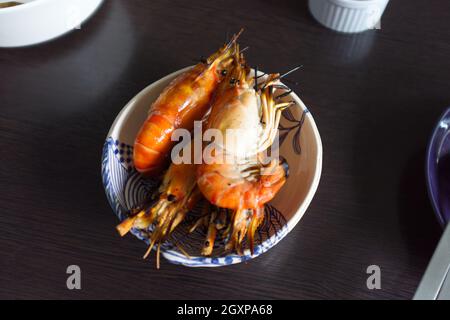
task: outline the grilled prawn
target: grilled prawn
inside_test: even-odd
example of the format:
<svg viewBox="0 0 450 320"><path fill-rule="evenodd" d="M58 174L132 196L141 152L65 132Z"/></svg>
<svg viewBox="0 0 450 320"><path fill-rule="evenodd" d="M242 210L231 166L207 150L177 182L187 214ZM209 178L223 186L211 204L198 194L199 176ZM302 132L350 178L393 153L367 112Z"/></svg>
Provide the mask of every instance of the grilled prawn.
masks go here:
<svg viewBox="0 0 450 320"><path fill-rule="evenodd" d="M168 154L174 143L170 140L174 130L178 128L192 129L194 121L202 119L209 108L212 95L223 78L232 62L232 56L236 48L236 41L242 30L230 40L230 42L208 58L205 63L200 63L176 78L164 90L150 108L148 115L137 136L134 146L134 166L140 172L147 175L158 175L164 167Z"/></svg>
<svg viewBox="0 0 450 320"><path fill-rule="evenodd" d="M157 264L158 266L160 246L170 235L173 231L184 219L188 211L191 210L202 196L196 185L196 178L194 165L182 163L178 164L172 163L165 174L157 193L153 196L157 199L152 202L148 208L144 208L136 214L128 218L118 225L117 229L122 237L129 232L131 228L146 229L152 225L154 226L150 236L150 245L144 256L145 259L156 244L157 246Z"/></svg>
<svg viewBox="0 0 450 320"><path fill-rule="evenodd" d="M253 254L254 234L264 218L264 205L271 200L285 183L287 172L287 164L275 159L265 163L261 156L273 143L276 136L282 110L291 105L291 102L277 103L273 93L280 75L270 75L267 80L259 85L255 83L257 78L251 77L248 67L238 62L236 66L223 83L222 88L214 102L209 116L207 120L207 129L214 129L219 131L224 139L220 141L215 140L210 146L212 160L205 161L197 167L197 185L203 195L211 204L220 208L227 208L231 213L231 228L225 229L229 234L228 248L241 252L243 240L247 237ZM208 237L202 254L211 254L215 236L215 232L208 232Z"/></svg>

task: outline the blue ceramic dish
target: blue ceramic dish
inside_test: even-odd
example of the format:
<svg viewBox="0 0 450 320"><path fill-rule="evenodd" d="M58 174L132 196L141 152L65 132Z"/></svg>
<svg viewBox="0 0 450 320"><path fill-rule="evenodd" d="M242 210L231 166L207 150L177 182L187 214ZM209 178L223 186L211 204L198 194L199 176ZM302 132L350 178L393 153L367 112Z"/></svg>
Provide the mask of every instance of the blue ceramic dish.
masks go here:
<svg viewBox="0 0 450 320"><path fill-rule="evenodd" d="M161 247L161 255L171 263L194 267L216 267L238 263L252 259L269 250L290 232L304 215L318 187L322 166L322 145L319 133L311 114L297 95L293 92L285 98L297 102L297 107L283 114L280 130L280 154L288 161L290 175L282 189L266 208L266 217L258 232L253 256L248 248L240 255L225 250L223 241L217 241L212 256L206 257L199 255L206 236L205 231L200 229L190 234L189 229L198 218L194 212L190 213L183 223L178 226L169 239ZM171 74L147 87L130 101L118 115L109 132L104 146L102 158L102 175L106 196L114 212L121 221L126 218L129 211L140 204L156 189L159 182L143 178L135 169L133 163L133 143L151 104L165 87L177 76L188 69L187 68ZM152 228L142 230L132 228L131 233L148 244Z"/></svg>
<svg viewBox="0 0 450 320"><path fill-rule="evenodd" d="M431 202L438 219L442 226L445 226L450 220L450 108L448 108L441 117L434 131L428 146L426 162L426 174L428 191Z"/></svg>

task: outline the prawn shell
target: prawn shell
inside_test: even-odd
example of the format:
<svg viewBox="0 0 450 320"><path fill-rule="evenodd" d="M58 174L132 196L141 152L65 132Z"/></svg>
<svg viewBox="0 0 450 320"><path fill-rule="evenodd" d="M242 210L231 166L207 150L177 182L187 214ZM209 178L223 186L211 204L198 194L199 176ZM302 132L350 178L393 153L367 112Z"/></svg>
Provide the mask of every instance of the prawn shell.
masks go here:
<svg viewBox="0 0 450 320"><path fill-rule="evenodd" d="M209 67L203 64L198 64L193 68L176 78L160 95L150 108L148 117L141 128L135 140L134 157L134 163L135 167L138 171L147 175L154 175L159 174L166 164L167 156L175 142L171 140L172 133L178 128L184 128L191 131L196 120L201 120L209 108L211 98L220 80L215 66Z"/></svg>
<svg viewBox="0 0 450 320"><path fill-rule="evenodd" d="M274 198L286 181L285 173L283 168L280 164L271 175L263 175L260 180L253 181L249 181L244 178L238 179L223 175L220 172L234 171L234 166L227 164L212 164L208 165L199 165L197 169L197 183L200 190L207 200L219 207L236 210L245 209L252 209L260 207Z"/></svg>

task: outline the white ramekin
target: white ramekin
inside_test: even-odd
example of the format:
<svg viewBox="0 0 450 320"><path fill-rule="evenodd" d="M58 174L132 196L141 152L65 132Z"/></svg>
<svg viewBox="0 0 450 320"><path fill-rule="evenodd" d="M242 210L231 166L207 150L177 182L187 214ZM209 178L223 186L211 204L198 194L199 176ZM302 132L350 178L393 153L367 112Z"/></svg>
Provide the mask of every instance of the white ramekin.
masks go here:
<svg viewBox="0 0 450 320"><path fill-rule="evenodd" d="M376 28L387 5L390 0L309 0L309 6L311 14L322 24L327 27L336 31L348 33L352 33L361 32L370 29Z"/></svg>
<svg viewBox="0 0 450 320"><path fill-rule="evenodd" d="M101 4L103 0L35 0L17 6L0 9L0 47L15 47L35 44L49 40L80 27L81 23L91 16Z"/></svg>

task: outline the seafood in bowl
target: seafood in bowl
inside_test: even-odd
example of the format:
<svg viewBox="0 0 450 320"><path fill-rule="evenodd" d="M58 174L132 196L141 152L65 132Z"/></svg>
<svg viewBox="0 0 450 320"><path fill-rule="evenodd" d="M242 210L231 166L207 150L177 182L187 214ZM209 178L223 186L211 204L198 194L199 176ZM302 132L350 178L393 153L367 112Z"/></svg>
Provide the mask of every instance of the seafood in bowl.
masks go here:
<svg viewBox="0 0 450 320"><path fill-rule="evenodd" d="M122 221L117 228L122 236L130 232L149 244L145 257L155 248L157 255L157 266L160 254L171 262L188 266L222 266L248 260L268 250L286 235L302 217L315 192L320 178L322 153L320 137L311 115L298 97L282 83L280 74L259 74L249 67L238 47L237 36L202 64L181 70L160 80L142 91L120 112L109 133L104 149L102 167L103 182L109 202ZM179 128L191 138L183 137L181 151L173 135ZM200 133L200 141L196 140L195 132ZM205 80L208 85L202 90Z"/></svg>

